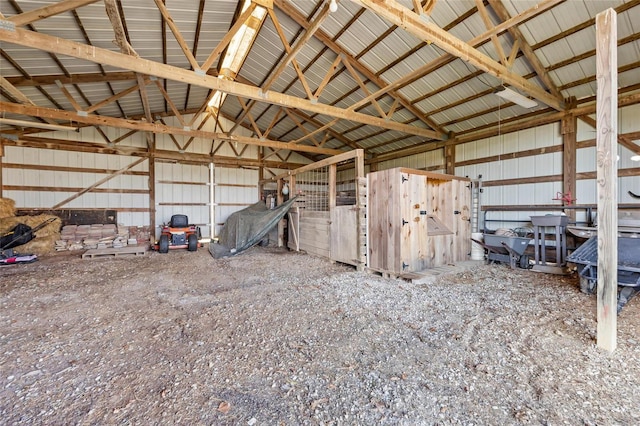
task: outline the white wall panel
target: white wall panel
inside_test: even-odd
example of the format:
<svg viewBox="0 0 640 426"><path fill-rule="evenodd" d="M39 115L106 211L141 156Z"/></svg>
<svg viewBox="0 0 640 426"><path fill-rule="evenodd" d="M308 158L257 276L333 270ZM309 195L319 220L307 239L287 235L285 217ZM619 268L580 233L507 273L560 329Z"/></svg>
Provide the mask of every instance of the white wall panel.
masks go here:
<svg viewBox="0 0 640 426"><path fill-rule="evenodd" d="M215 172L214 198L215 204L215 235L218 236L222 225L227 219L229 215L259 201L258 186L259 174L257 169L230 168L216 167Z"/></svg>
<svg viewBox="0 0 640 426"><path fill-rule="evenodd" d="M155 185L156 191L155 197L156 207L156 225L168 224L173 214L183 214L188 216L189 223L200 226L203 237L210 236L210 200L209 169L208 165L199 165L176 163L170 163L157 161L155 173L156 181ZM160 231L159 227L155 231L157 238Z"/></svg>
<svg viewBox="0 0 640 426"><path fill-rule="evenodd" d="M577 199L577 203L582 204L597 204L596 185L596 180L578 180L576 183L576 193L575 198Z"/></svg>
<svg viewBox="0 0 640 426"><path fill-rule="evenodd" d="M28 190L19 190L3 191L4 196L15 200L18 208L50 208L66 199L75 195L80 190L91 186L110 175L100 170L118 170L140 159L135 157L85 153L21 147L6 147L2 163L23 165L28 167L49 166L69 168L69 171L3 168L3 184L10 187L15 186L28 187ZM108 193L88 192L65 204L61 208L93 209L98 208L124 210L135 207L148 208L149 198L147 194ZM101 189L112 189L116 191L139 190L148 190L147 176L119 175L97 187ZM128 214L118 213L118 222L129 226L149 224L148 214L146 219L139 222L128 222ZM143 162L132 169L144 173L147 169L147 163ZM132 205L130 201L133 194L137 198L143 206ZM73 168L96 168L96 173L77 170ZM57 191L49 191L47 187L56 187ZM43 187L42 191L34 189L38 187ZM64 188L73 189L66 192Z"/></svg>
<svg viewBox="0 0 640 426"><path fill-rule="evenodd" d="M595 171L596 167L596 147L589 147L587 148L578 149L576 153L576 169L577 173L581 173L586 172Z"/></svg>
<svg viewBox="0 0 640 426"><path fill-rule="evenodd" d="M618 188L619 192L618 198L620 203L635 203L638 201L631 197L628 192L631 191L636 194L640 194L640 177L623 177L619 179L619 184Z"/></svg>

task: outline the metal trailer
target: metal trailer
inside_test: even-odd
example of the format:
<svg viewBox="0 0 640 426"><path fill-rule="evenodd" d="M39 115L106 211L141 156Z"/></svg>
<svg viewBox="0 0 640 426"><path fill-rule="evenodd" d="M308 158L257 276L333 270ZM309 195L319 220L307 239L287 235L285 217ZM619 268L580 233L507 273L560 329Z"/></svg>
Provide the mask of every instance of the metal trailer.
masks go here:
<svg viewBox="0 0 640 426"><path fill-rule="evenodd" d="M618 315L626 303L632 298L640 292L640 239L629 237L618 237L618 264L617 268L618 280L618 298L617 309ZM590 238L567 257L567 261L578 265L578 272L580 276L580 290L585 293L590 294L595 294L597 286L598 239L597 235Z"/></svg>
<svg viewBox="0 0 640 426"><path fill-rule="evenodd" d="M483 234L483 242L472 239L475 242L481 245L487 250L487 262L495 262L508 263L513 270L517 266L521 268L527 269L531 268L529 256L524 254L532 239L527 237L509 236L504 236L492 234Z"/></svg>

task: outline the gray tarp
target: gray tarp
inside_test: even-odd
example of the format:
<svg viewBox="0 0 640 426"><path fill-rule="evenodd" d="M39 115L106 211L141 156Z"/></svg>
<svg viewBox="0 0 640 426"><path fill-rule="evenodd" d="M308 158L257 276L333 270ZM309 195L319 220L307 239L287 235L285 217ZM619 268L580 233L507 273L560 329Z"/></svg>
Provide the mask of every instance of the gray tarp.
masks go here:
<svg viewBox="0 0 640 426"><path fill-rule="evenodd" d="M288 211L295 200L295 197L273 209L268 209L263 201L258 202L229 216L220 233L218 243L210 243L209 250L214 258L219 258L238 254L247 249L260 242L269 232L284 216Z"/></svg>

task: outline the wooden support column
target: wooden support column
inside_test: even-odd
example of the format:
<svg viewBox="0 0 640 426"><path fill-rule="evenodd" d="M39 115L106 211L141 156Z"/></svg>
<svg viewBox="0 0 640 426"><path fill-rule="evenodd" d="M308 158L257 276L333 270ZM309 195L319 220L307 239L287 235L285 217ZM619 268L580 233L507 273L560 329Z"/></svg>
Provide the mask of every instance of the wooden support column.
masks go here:
<svg viewBox="0 0 640 426"><path fill-rule="evenodd" d="M576 190L576 155L577 133L577 117L572 114L562 118L561 129L563 140L563 193L570 195L570 198L575 198ZM576 209L569 209L565 212L571 221L575 221L576 213ZM576 106L576 99L572 98L569 102L572 108ZM574 203L565 201L563 205L569 205Z"/></svg>
<svg viewBox="0 0 640 426"><path fill-rule="evenodd" d="M3 172L3 168L2 161L4 154L4 146L2 138L0 138L0 198L3 198L3 178L2 180Z"/></svg>
<svg viewBox="0 0 640 426"><path fill-rule="evenodd" d="M259 173L258 194L258 199L262 199L264 191L264 181L265 177L264 168L264 147L258 147L258 157L259 165L258 169Z"/></svg>
<svg viewBox="0 0 640 426"><path fill-rule="evenodd" d="M455 159L456 145L449 145L444 147L445 161L446 167L445 174L455 175Z"/></svg>
<svg viewBox="0 0 640 426"><path fill-rule="evenodd" d="M598 14L596 20L597 132L596 140L597 156L597 210L598 214L597 315L597 347L613 352L617 345L617 266L618 258L617 235L618 220L617 213L617 89L617 16L615 11L610 8Z"/></svg>
<svg viewBox="0 0 640 426"><path fill-rule="evenodd" d="M156 190L155 165L156 151L156 137L154 133L148 137L150 144L148 151L148 177L149 199L149 205L150 233L152 236L151 241L155 242L156 234L156 204L155 200Z"/></svg>
<svg viewBox="0 0 640 426"><path fill-rule="evenodd" d="M358 271L363 271L367 262L366 253L367 249L366 244L366 237L367 233L366 224L366 211L367 207L366 202L366 181L364 163L364 150L358 149L356 153L355 162L355 183L356 189L355 193L356 199L356 208L358 213L356 218L357 234L358 241L357 242L358 251L357 256L358 262L356 266Z"/></svg>
<svg viewBox="0 0 640 426"><path fill-rule="evenodd" d="M284 243L285 219L283 217L278 223L278 244L277 242L278 247L283 247ZM284 201L284 197L282 192L284 185L284 179L278 179L277 184L277 193L276 195L277 205L281 205Z"/></svg>

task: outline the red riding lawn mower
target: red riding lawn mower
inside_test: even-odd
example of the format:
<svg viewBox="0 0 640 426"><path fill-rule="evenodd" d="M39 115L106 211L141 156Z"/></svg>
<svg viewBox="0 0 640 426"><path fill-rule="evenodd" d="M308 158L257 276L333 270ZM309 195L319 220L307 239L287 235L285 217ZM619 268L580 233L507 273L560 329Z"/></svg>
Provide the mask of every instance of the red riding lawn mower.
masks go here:
<svg viewBox="0 0 640 426"><path fill-rule="evenodd" d="M188 216L179 214L172 216L169 223L162 226L161 234L155 249L160 253L167 253L171 249L186 249L189 251L196 251L200 245L199 240L201 236L200 228L198 226L189 224Z"/></svg>

